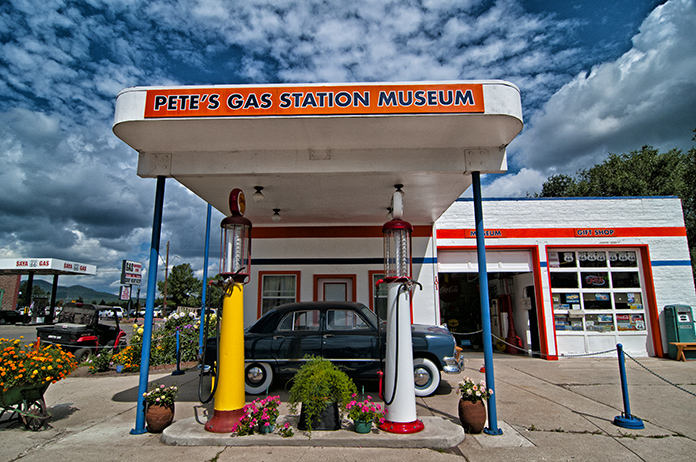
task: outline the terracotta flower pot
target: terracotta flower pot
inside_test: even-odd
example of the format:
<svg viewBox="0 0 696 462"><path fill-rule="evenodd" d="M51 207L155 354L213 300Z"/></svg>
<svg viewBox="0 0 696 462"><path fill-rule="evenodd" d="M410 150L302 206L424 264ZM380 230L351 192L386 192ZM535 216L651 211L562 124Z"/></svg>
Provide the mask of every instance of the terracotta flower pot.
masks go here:
<svg viewBox="0 0 696 462"><path fill-rule="evenodd" d="M483 401L472 402L464 399L460 399L458 408L460 420L467 433L481 433L485 425L486 419L487 417L485 405Z"/></svg>
<svg viewBox="0 0 696 462"><path fill-rule="evenodd" d="M146 408L145 418L148 430L153 433L159 433L172 423L175 410L174 403L170 406L149 404Z"/></svg>

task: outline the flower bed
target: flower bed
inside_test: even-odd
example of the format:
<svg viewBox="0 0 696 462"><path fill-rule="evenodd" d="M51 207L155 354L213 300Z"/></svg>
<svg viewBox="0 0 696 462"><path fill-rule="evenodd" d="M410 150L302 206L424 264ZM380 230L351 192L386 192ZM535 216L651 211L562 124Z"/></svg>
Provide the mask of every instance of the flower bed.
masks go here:
<svg viewBox="0 0 696 462"><path fill-rule="evenodd" d="M4 392L16 387L41 387L65 378L78 366L72 354L63 350L59 347L54 345L43 345L39 342L23 345L21 339L10 340L2 338L0 342L0 389Z"/></svg>
<svg viewBox="0 0 696 462"><path fill-rule="evenodd" d="M174 313L164 319L164 323L153 330L152 335L150 355L150 366L156 366L176 363L176 337L179 333L180 359L182 363L186 362L197 361L198 356L200 319L196 318L194 314L190 313ZM113 365L124 365L123 372L131 372L139 370L141 359L143 326L135 324L133 329L133 333L128 347L112 357ZM206 338L214 335L216 316L211 314Z"/></svg>

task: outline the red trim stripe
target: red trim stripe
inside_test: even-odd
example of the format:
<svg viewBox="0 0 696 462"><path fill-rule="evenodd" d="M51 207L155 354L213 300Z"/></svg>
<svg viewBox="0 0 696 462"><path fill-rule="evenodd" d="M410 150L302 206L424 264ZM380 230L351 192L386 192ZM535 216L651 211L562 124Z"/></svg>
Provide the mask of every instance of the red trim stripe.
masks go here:
<svg viewBox="0 0 696 462"><path fill-rule="evenodd" d="M496 238L573 238L596 237L686 237L686 231L685 227L658 227L596 228L589 227L587 228L537 228L515 229L486 229L487 232L497 231ZM438 239L474 239L475 229L437 229L436 234ZM594 232L594 230L603 231L608 231L612 234L597 235L586 235L580 234L584 231Z"/></svg>

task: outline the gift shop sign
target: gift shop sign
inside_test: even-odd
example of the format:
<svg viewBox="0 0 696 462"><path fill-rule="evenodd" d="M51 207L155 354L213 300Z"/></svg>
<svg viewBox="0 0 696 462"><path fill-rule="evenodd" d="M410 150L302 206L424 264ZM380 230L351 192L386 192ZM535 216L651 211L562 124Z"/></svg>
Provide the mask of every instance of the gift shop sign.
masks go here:
<svg viewBox="0 0 696 462"><path fill-rule="evenodd" d="M483 85L458 83L446 84L413 84L348 85L272 86L185 88L152 89L147 91L144 118L236 117L273 116L362 115L465 113L484 113Z"/></svg>
<svg viewBox="0 0 696 462"><path fill-rule="evenodd" d="M581 229L575 229L574 231L575 237L609 237L614 236L615 230L611 228L585 228Z"/></svg>

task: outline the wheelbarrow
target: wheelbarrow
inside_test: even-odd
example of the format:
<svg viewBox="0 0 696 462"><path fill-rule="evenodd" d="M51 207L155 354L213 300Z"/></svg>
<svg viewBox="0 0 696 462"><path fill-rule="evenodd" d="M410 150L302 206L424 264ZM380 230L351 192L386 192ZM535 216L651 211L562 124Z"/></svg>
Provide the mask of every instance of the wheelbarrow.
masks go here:
<svg viewBox="0 0 696 462"><path fill-rule="evenodd" d="M48 412L43 396L49 384L44 385L17 386L4 391L0 388L0 422L6 422L12 420L21 420L26 428L33 431L38 431L43 427L51 416Z"/></svg>

